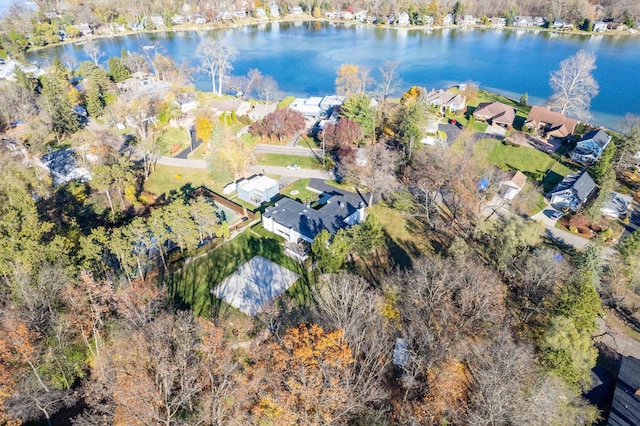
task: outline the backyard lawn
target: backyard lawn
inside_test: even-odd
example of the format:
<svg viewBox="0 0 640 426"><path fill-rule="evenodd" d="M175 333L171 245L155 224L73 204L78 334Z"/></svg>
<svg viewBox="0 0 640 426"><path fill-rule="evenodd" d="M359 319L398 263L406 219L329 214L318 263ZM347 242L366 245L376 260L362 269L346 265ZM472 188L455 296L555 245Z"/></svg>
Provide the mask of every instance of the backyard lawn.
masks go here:
<svg viewBox="0 0 640 426"><path fill-rule="evenodd" d="M318 194L306 188L309 183L309 179L307 178L305 179L301 179L294 182L281 190L281 194L293 199L297 199L299 201L304 204L308 203L318 198Z"/></svg>
<svg viewBox="0 0 640 426"><path fill-rule="evenodd" d="M310 276L305 267L293 259L285 255L283 246L276 238L261 236L255 233L250 228L246 230L231 240L224 243L205 255L183 265L181 269L163 277L162 282L177 307L192 310L194 314L202 316L233 317L243 316L240 312L211 294L212 289L230 275L241 265L257 255L262 256L295 272L302 277L285 293L299 303L304 303L309 300L309 282Z"/></svg>
<svg viewBox="0 0 640 426"><path fill-rule="evenodd" d="M183 168L170 166L157 165L155 170L145 182L144 187L145 191L158 195L167 194L173 190L178 190L185 185L189 184L195 188L203 185L215 190L219 190L222 185L217 185L210 177L206 169Z"/></svg>
<svg viewBox="0 0 640 426"><path fill-rule="evenodd" d="M480 161L493 164L504 170L520 170L530 179L538 181L542 181L545 193L549 191L568 174L575 170L547 153L531 148L520 146L514 146L503 144L502 142L490 139L485 139L477 142L474 147L474 156Z"/></svg>
<svg viewBox="0 0 640 426"><path fill-rule="evenodd" d="M173 153L175 155L183 149L188 147L190 143L190 138L188 130L185 128L180 129L171 127L167 127L162 133L159 138L158 143L162 147L161 151L162 155L171 155L171 151L174 144L180 144L181 148Z"/></svg>
<svg viewBox="0 0 640 426"><path fill-rule="evenodd" d="M257 164L260 165L275 166L284 167L289 164L298 164L301 168L312 169L322 169L322 161L315 157L289 155L275 154L258 154L256 160ZM327 165L331 162L327 161Z"/></svg>

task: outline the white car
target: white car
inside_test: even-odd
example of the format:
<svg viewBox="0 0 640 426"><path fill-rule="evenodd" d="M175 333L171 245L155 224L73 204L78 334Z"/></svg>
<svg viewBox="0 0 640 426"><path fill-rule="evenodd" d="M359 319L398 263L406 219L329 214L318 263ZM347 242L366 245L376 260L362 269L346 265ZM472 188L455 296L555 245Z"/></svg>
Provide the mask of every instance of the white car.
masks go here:
<svg viewBox="0 0 640 426"><path fill-rule="evenodd" d="M299 170L300 168L300 166L296 164L289 164L285 166L287 168L285 169L294 170Z"/></svg>

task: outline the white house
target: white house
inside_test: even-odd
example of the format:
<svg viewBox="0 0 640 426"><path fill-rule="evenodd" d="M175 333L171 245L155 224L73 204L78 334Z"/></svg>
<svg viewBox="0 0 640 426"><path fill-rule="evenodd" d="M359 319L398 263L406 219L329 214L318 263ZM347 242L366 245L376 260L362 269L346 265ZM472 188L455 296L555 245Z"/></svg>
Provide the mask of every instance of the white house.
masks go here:
<svg viewBox="0 0 640 426"><path fill-rule="evenodd" d="M354 14L354 20L360 22L365 22L367 18L367 11L365 10L361 10Z"/></svg>
<svg viewBox="0 0 640 426"><path fill-rule="evenodd" d="M446 91L441 89L437 90L434 89L427 94L427 102L433 106L439 108L440 112L444 114L448 108L453 113L464 111L466 107L466 101L465 97L459 94L454 94L448 90Z"/></svg>
<svg viewBox="0 0 640 426"><path fill-rule="evenodd" d="M202 25L206 23L206 19L201 15L195 17L194 23L198 25Z"/></svg>
<svg viewBox="0 0 640 426"><path fill-rule="evenodd" d="M397 25L400 26L406 26L410 24L410 21L408 13L404 12L401 12L398 17Z"/></svg>
<svg viewBox="0 0 640 426"><path fill-rule="evenodd" d="M448 14L444 16L442 23L443 26L453 25L454 23L454 18L453 14Z"/></svg>
<svg viewBox="0 0 640 426"><path fill-rule="evenodd" d="M268 202L279 193L279 188L278 181L263 175L253 176L250 180L245 179L237 183L237 190L238 198L254 205L259 205L264 202Z"/></svg>
<svg viewBox="0 0 640 426"><path fill-rule="evenodd" d="M513 23L513 26L518 27L530 27L534 26L534 21L532 17L533 16L516 16Z"/></svg>
<svg viewBox="0 0 640 426"><path fill-rule="evenodd" d="M270 16L275 18L280 17L280 14L278 6L274 1L270 6Z"/></svg>
<svg viewBox="0 0 640 426"><path fill-rule="evenodd" d="M603 32L607 31L607 23L602 21L595 21L593 25L593 27L592 31L595 32Z"/></svg>
<svg viewBox="0 0 640 426"><path fill-rule="evenodd" d="M298 6L295 6L291 8L290 13L294 15L301 15L303 12L302 7Z"/></svg>
<svg viewBox="0 0 640 426"><path fill-rule="evenodd" d="M513 171L510 175L508 180L501 181L499 184L499 190L503 199L510 201L514 199L517 194L521 191L526 183L527 178L522 172L518 171Z"/></svg>
<svg viewBox="0 0 640 426"><path fill-rule="evenodd" d="M151 21L155 26L156 27L161 28L165 26L165 23L163 17L159 15L157 15L151 17Z"/></svg>
<svg viewBox="0 0 640 426"><path fill-rule="evenodd" d="M255 17L259 19L266 17L266 11L261 7L257 7L254 12L255 13Z"/></svg>
<svg viewBox="0 0 640 426"><path fill-rule="evenodd" d="M352 196L337 191L333 194L323 194L319 202L320 206L315 208L286 197L276 202L274 206L267 208L262 216L262 222L265 229L283 237L290 243L297 243L301 240L311 244L314 239L322 230L326 230L333 235L340 229L360 223L364 220L364 203Z"/></svg>
<svg viewBox="0 0 640 426"><path fill-rule="evenodd" d="M183 24L185 21L185 20L184 16L177 14L178 15L174 15L171 19L172 24L177 25Z"/></svg>
<svg viewBox="0 0 640 426"><path fill-rule="evenodd" d="M496 28L502 28L506 26L507 22L506 18L500 17L493 17L495 18L491 18L490 21L491 27Z"/></svg>
<svg viewBox="0 0 640 426"><path fill-rule="evenodd" d="M234 14L235 18L240 19L245 19L247 16L246 12L243 10L239 11L234 12Z"/></svg>
<svg viewBox="0 0 640 426"><path fill-rule="evenodd" d="M607 200L601 210L603 216L614 218L618 218L623 215L627 213L631 204L633 200L632 196L622 194L612 191L611 191Z"/></svg>

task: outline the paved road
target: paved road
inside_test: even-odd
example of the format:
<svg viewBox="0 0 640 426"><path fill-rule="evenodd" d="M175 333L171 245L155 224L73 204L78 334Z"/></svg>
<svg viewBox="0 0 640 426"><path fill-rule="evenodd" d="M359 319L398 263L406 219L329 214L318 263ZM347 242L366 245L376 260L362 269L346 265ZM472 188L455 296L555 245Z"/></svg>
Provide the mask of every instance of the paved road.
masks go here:
<svg viewBox="0 0 640 426"><path fill-rule="evenodd" d="M292 155L300 156L317 157L321 157L323 151L319 150L314 150L310 148L291 146L270 145L266 144L256 144L254 150L255 154L267 153L271 154Z"/></svg>
<svg viewBox="0 0 640 426"><path fill-rule="evenodd" d="M248 168L249 173L278 175L286 177L307 178L316 178L326 180L336 179L333 171L329 171L308 169L291 170L283 167L255 165Z"/></svg>
<svg viewBox="0 0 640 426"><path fill-rule="evenodd" d="M172 157L162 156L158 159L157 164L158 164L176 167L190 168L203 169L207 169L206 161L202 160L183 159Z"/></svg>

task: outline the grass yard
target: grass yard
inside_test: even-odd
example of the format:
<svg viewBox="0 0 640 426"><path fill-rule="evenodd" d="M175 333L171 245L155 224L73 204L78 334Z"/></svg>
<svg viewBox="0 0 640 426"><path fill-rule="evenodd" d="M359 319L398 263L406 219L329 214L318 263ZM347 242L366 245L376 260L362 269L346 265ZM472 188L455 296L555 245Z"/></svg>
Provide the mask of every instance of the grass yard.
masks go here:
<svg viewBox="0 0 640 426"><path fill-rule="evenodd" d="M258 154L256 157L256 161L258 165L276 166L283 167L289 164L296 164L305 169L323 169L322 162L315 157L275 154ZM329 165L330 161L326 161L327 165Z"/></svg>
<svg viewBox="0 0 640 426"><path fill-rule="evenodd" d="M171 149L174 144L179 144L183 147L181 149L173 153L173 155L177 154L183 149L189 146L190 142L190 137L187 129L185 128L181 129L170 127L163 131L158 140L159 144L162 148L161 155L171 155Z"/></svg>
<svg viewBox="0 0 640 426"><path fill-rule="evenodd" d="M319 148L321 148L313 137L303 134L300 138L296 144L297 147L310 148L314 149Z"/></svg>
<svg viewBox="0 0 640 426"><path fill-rule="evenodd" d="M541 151L527 147L506 145L497 140L485 139L477 142L474 148L474 155L480 161L492 164L504 170L520 170L530 179L537 181L542 181L545 193L549 191L568 174L576 170L569 167L554 157Z"/></svg>
<svg viewBox="0 0 640 426"><path fill-rule="evenodd" d="M181 168L161 165L157 165L155 170L145 182L144 187L145 191L158 195L167 194L173 191L177 191L185 185L189 184L195 188L204 185L215 190L220 190L222 184L216 184L211 178L206 169Z"/></svg>
<svg viewBox="0 0 640 426"><path fill-rule="evenodd" d="M310 179L307 178L296 181L281 190L281 194L293 199L296 199L302 203L306 204L317 199L318 195L317 193L307 189Z"/></svg>
<svg viewBox="0 0 640 426"><path fill-rule="evenodd" d="M389 207L386 203L381 201L368 208L368 214L373 214L380 223L387 234L392 241L388 246L390 253L395 262L399 264L406 264L408 260L417 258L425 253L433 252L433 249L424 232L418 232L419 225L411 220L407 220L399 211Z"/></svg>
<svg viewBox="0 0 640 426"><path fill-rule="evenodd" d="M305 266L285 255L283 246L276 238L263 237L247 229L233 239L224 243L209 253L184 264L182 268L163 277L162 282L178 308L191 309L196 315L203 316L213 315L217 317L236 318L244 314L222 301L214 297L211 293L212 289L230 275L241 265L255 256L260 255L299 274L301 278L287 291L287 295L300 303L305 303L310 300L309 289L311 276Z"/></svg>

